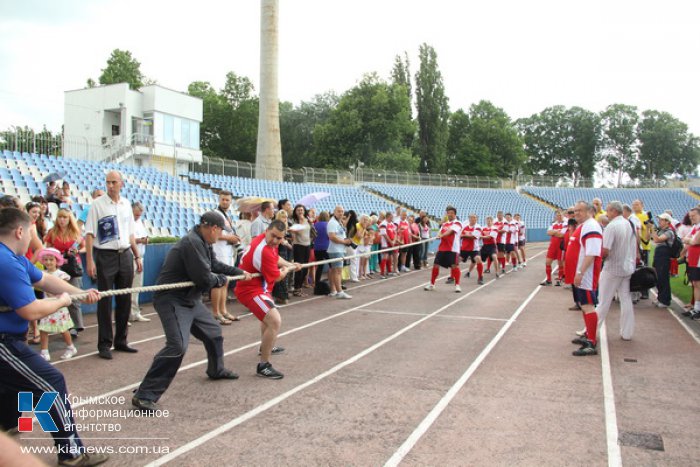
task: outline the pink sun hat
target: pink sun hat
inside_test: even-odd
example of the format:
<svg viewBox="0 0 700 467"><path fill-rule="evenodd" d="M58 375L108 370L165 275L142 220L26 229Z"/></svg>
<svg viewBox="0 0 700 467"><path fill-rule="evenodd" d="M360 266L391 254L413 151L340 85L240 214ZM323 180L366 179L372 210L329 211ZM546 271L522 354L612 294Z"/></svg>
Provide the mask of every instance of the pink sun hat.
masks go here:
<svg viewBox="0 0 700 467"><path fill-rule="evenodd" d="M40 250L37 257L40 262L43 257L49 255L55 257L58 266L64 265L65 261L63 256L57 249L53 248L45 248Z"/></svg>

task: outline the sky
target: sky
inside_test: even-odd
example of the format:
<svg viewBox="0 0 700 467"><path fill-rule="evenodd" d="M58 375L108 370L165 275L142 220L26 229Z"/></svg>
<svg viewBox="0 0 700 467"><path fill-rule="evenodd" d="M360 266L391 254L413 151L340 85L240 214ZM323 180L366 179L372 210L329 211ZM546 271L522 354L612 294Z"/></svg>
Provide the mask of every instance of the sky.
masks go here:
<svg viewBox="0 0 700 467"><path fill-rule="evenodd" d="M512 119L530 116L554 105L579 106L597 112L616 102L668 112L687 124L692 133L700 136L700 29L700 2L680 0L502 0L498 1L396 0L279 0L279 97L295 104L331 90L341 94L353 86L367 73L375 72L388 79L396 54L408 53L412 75L417 69L419 44L426 43L435 48L451 110L464 109L484 99L504 109ZM97 80L113 48L128 50L140 61L143 74L166 87L184 92L191 81L209 81L217 90L222 87L228 70L250 78L256 86L259 82L259 50L260 2L252 0L145 1L125 0L0 0L0 131L14 125L59 131L63 121L63 91L84 88L87 78Z"/></svg>

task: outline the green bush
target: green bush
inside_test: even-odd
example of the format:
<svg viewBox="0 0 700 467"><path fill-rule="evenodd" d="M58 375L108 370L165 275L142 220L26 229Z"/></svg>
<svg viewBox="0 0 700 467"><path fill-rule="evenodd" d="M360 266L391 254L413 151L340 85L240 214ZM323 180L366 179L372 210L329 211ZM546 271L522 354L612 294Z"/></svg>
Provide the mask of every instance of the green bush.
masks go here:
<svg viewBox="0 0 700 467"><path fill-rule="evenodd" d="M176 243L179 239L179 237L149 237L148 242L150 244L163 244Z"/></svg>

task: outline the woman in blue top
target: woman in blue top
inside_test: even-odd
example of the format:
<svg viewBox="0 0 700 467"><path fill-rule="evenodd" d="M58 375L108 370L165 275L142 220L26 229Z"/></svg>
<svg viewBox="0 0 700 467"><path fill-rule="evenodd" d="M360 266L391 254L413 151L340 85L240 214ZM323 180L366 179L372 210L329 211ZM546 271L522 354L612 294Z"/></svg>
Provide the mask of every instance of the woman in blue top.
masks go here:
<svg viewBox="0 0 700 467"><path fill-rule="evenodd" d="M323 211L318 215L318 219L314 226L317 233L314 243L314 248L315 260L318 261L329 259L327 251L330 242L327 231L327 227L330 216L327 211ZM318 284L321 279L323 272L328 266L324 265L316 268L315 280L315 284Z"/></svg>

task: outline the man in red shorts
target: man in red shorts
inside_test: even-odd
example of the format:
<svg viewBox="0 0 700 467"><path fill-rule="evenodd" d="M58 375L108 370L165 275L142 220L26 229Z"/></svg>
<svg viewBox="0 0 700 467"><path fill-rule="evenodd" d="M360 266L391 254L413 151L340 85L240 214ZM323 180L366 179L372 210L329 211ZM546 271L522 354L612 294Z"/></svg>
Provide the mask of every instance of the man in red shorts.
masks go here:
<svg viewBox="0 0 700 467"><path fill-rule="evenodd" d="M562 260L562 252L561 243L567 231L567 223L564 218L562 211L557 210L555 216L555 220L547 231L547 235L551 236L546 258L546 279L539 285L547 286L552 285L552 263L557 260L558 266L558 278L556 282L556 286L560 286L564 271Z"/></svg>
<svg viewBox="0 0 700 467"><path fill-rule="evenodd" d="M452 278L455 284L455 293L461 293L460 280L460 273L458 260L458 256L460 249L460 236L462 229L462 225L457 218L456 208L449 206L446 209L447 221L442 224L440 231L437 237L440 241L433 265L430 284L425 286L423 290L430 291L435 290L435 282L439 274L439 268L442 267L450 269Z"/></svg>
<svg viewBox="0 0 700 467"><path fill-rule="evenodd" d="M283 280L289 272L301 270L301 265L297 263L291 263L279 257L278 252L278 247L285 237L286 223L276 220L271 222L266 231L254 238L242 256L239 266L242 270L248 273L259 273L262 277L256 277L248 281L240 281L236 284L235 293L241 304L253 313L261 322L261 334L260 361L257 367L257 375L271 379L282 379L284 375L272 367L269 361L272 353L281 353L284 349L274 347L281 324L281 317L270 294L274 283Z"/></svg>

